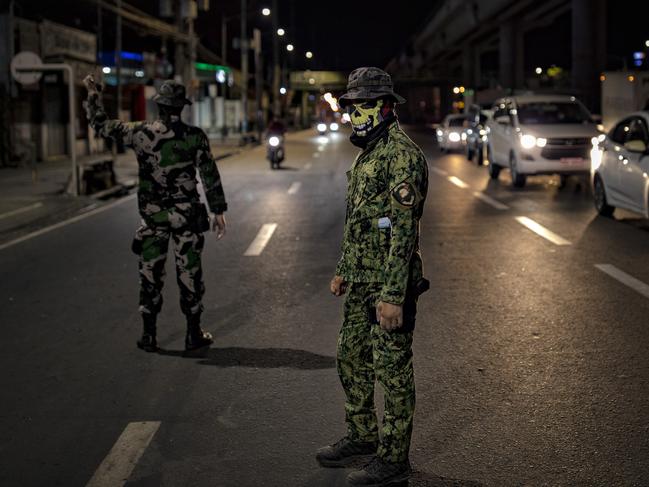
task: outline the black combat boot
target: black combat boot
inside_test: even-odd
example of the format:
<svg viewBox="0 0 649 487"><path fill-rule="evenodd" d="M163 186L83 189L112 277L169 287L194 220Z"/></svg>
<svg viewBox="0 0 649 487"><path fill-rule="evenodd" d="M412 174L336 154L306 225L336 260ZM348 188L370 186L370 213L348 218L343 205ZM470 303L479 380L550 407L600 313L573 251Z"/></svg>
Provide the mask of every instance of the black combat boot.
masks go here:
<svg viewBox="0 0 649 487"><path fill-rule="evenodd" d="M378 457L374 457L363 469L353 472L347 476L347 484L351 486L376 487L406 485L411 473L411 467L408 461L392 463L385 461Z"/></svg>
<svg viewBox="0 0 649 487"><path fill-rule="evenodd" d="M336 443L319 449L316 453L316 459L321 466L335 468L344 467L357 460L366 460L377 452L378 442L357 442L353 441L346 436Z"/></svg>
<svg viewBox="0 0 649 487"><path fill-rule="evenodd" d="M156 316L148 313L142 313L143 325L143 333L141 338L137 342L137 347L147 352L155 352L158 350L156 336Z"/></svg>
<svg viewBox="0 0 649 487"><path fill-rule="evenodd" d="M187 316L187 332L185 342L185 352L190 354L194 352L209 346L213 343L213 338L210 333L202 330L200 326L200 315Z"/></svg>

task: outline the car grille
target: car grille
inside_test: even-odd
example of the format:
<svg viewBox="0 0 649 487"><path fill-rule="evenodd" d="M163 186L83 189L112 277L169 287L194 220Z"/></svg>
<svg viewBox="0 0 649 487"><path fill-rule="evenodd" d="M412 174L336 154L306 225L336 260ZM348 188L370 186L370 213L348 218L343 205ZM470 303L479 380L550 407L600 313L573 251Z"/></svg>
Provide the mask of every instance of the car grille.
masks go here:
<svg viewBox="0 0 649 487"><path fill-rule="evenodd" d="M547 145L552 146L586 146L590 144L590 138L548 138L547 141Z"/></svg>
<svg viewBox="0 0 649 487"><path fill-rule="evenodd" d="M550 147L549 144L541 150L541 156L546 159L557 160L564 158L583 158L585 159L590 157L590 147Z"/></svg>

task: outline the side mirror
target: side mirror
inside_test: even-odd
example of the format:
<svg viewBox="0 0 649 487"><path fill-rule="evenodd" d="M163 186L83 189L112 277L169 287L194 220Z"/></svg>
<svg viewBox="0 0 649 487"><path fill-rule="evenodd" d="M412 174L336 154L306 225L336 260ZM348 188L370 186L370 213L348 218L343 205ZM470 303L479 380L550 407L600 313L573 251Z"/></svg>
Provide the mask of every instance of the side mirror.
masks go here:
<svg viewBox="0 0 649 487"><path fill-rule="evenodd" d="M509 116L507 115L503 115L501 116L495 117L495 121L499 124L508 126L511 125L511 121Z"/></svg>
<svg viewBox="0 0 649 487"><path fill-rule="evenodd" d="M630 140L632 141L627 141L624 145L624 147L628 150L632 152L642 153L646 153L648 149L647 144L642 140Z"/></svg>

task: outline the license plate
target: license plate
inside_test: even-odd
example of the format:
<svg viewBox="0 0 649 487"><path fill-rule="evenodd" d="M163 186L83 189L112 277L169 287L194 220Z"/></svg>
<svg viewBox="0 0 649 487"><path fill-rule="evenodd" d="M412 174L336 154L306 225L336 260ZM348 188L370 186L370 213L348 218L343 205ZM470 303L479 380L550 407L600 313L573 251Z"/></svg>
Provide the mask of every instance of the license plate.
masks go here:
<svg viewBox="0 0 649 487"><path fill-rule="evenodd" d="M562 163L569 164L582 164L584 161L584 159L580 157L565 157L560 159L561 164Z"/></svg>

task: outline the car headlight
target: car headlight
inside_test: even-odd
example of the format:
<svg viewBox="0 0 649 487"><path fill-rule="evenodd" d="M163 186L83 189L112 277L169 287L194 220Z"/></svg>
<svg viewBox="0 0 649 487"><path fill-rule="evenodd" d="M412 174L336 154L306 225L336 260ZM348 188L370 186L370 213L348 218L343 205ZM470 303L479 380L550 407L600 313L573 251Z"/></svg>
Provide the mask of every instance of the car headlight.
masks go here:
<svg viewBox="0 0 649 487"><path fill-rule="evenodd" d="M466 141L467 137L467 134L466 133L462 133L461 136L461 140Z"/></svg>
<svg viewBox="0 0 649 487"><path fill-rule="evenodd" d="M532 135L526 134L521 136L521 146L525 149L531 149L535 147L543 148L547 143L547 138L538 137L538 138Z"/></svg>
<svg viewBox="0 0 649 487"><path fill-rule="evenodd" d="M329 129L332 131L337 131L339 130L339 126L338 123L334 122L333 122L329 125Z"/></svg>
<svg viewBox="0 0 649 487"><path fill-rule="evenodd" d="M461 139L460 134L456 132L450 132L448 136L449 141L454 142L459 142Z"/></svg>
<svg viewBox="0 0 649 487"><path fill-rule="evenodd" d="M320 132L325 132L327 129L327 125L323 123L319 123L317 126L317 130Z"/></svg>
<svg viewBox="0 0 649 487"><path fill-rule="evenodd" d="M439 129L437 129L436 132L437 136L441 137L442 135L443 137L443 131Z"/></svg>
<svg viewBox="0 0 649 487"><path fill-rule="evenodd" d="M483 129L480 129L479 133L481 136L485 136L487 133L487 131Z"/></svg>
<svg viewBox="0 0 649 487"><path fill-rule="evenodd" d="M275 136L271 136L268 141L270 145L270 146L275 147L279 146L280 142L280 141L279 137Z"/></svg>

